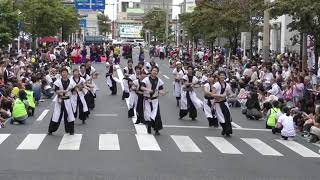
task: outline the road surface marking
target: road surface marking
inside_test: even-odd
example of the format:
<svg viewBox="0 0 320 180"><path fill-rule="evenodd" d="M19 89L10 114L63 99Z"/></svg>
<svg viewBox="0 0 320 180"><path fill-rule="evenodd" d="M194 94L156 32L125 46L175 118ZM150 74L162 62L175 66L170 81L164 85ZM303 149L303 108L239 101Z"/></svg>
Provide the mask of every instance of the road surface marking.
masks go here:
<svg viewBox="0 0 320 180"><path fill-rule="evenodd" d="M94 116L99 117L118 117L118 114L94 114Z"/></svg>
<svg viewBox="0 0 320 180"><path fill-rule="evenodd" d="M298 143L294 141L282 140L275 140L277 141L288 148L297 153L303 157L315 157L319 158L320 156L320 155L309 149Z"/></svg>
<svg viewBox="0 0 320 180"><path fill-rule="evenodd" d="M135 116L131 119L133 123L137 134L147 134L147 130L145 126L143 125L138 125L134 124L136 121L137 120L136 115L136 111L134 108L134 112ZM116 66L117 70L118 77L121 82L121 87L123 91L124 87L122 82L123 80L124 75L123 77L123 72L121 70L120 66L118 65ZM127 98L125 99L127 106L128 110L129 108L129 98Z"/></svg>
<svg viewBox="0 0 320 180"><path fill-rule="evenodd" d="M190 137L186 136L181 136L171 135L171 137L177 145L181 151L182 152L202 152L199 148L193 141Z"/></svg>
<svg viewBox="0 0 320 180"><path fill-rule="evenodd" d="M0 144L2 144L10 135L11 134L0 134Z"/></svg>
<svg viewBox="0 0 320 180"><path fill-rule="evenodd" d="M166 79L170 79L168 76L164 75L163 75Z"/></svg>
<svg viewBox="0 0 320 180"><path fill-rule="evenodd" d="M45 117L49 111L49 109L45 109L37 119L36 121L42 121Z"/></svg>
<svg viewBox="0 0 320 180"><path fill-rule="evenodd" d="M154 136L153 135L145 134L137 134L135 135L139 146L140 150L149 151L161 151L161 150Z"/></svg>
<svg viewBox="0 0 320 180"><path fill-rule="evenodd" d="M236 128L243 128L241 126L233 122L231 122L232 126Z"/></svg>
<svg viewBox="0 0 320 180"><path fill-rule="evenodd" d="M28 134L24 140L22 142L17 148L17 150L37 150L40 146L44 139L47 135L48 134Z"/></svg>
<svg viewBox="0 0 320 180"><path fill-rule="evenodd" d="M62 139L58 148L58 150L79 150L80 148L81 141L82 137L82 134L73 134L75 135L64 134L63 138Z"/></svg>
<svg viewBox="0 0 320 180"><path fill-rule="evenodd" d="M118 136L117 134L100 134L99 139L99 150L120 150L120 148Z"/></svg>
<svg viewBox="0 0 320 180"><path fill-rule="evenodd" d="M226 140L225 138L221 137L206 137L221 153L230 154L242 154L239 150Z"/></svg>
<svg viewBox="0 0 320 180"><path fill-rule="evenodd" d="M283 155L268 145L262 141L258 139L252 138L241 138L242 140L253 148L258 152L263 155L270 156L283 156Z"/></svg>
<svg viewBox="0 0 320 180"><path fill-rule="evenodd" d="M172 125L163 125L163 127L172 128L189 128L193 129L191 128L196 129L214 129L207 126L188 126ZM250 131L257 131L270 132L270 129L263 129L247 128L233 128L233 130L237 130ZM220 127L217 129L221 129Z"/></svg>

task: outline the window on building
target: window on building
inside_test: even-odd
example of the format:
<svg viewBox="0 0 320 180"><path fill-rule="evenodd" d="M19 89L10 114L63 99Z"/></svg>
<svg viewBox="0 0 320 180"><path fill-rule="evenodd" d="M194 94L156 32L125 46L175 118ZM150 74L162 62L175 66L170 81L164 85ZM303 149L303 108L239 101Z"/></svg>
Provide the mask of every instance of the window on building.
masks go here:
<svg viewBox="0 0 320 180"><path fill-rule="evenodd" d="M121 7L122 7L121 11L124 12L126 12L128 7L129 7L129 2L122 2Z"/></svg>

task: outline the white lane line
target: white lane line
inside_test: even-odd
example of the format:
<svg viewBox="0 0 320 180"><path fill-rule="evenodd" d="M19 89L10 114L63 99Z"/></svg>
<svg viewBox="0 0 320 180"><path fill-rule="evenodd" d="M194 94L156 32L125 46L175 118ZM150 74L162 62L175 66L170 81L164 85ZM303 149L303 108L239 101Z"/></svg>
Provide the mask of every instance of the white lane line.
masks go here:
<svg viewBox="0 0 320 180"><path fill-rule="evenodd" d="M118 136L117 134L100 134L99 139L99 150L120 150L120 148Z"/></svg>
<svg viewBox="0 0 320 180"><path fill-rule="evenodd" d="M320 158L320 155L311 150L300 144L294 141L282 140L275 140L278 142L295 152L302 156L303 157L315 157Z"/></svg>
<svg viewBox="0 0 320 180"><path fill-rule="evenodd" d="M172 125L163 125L163 127L172 128L181 128L196 129L214 129L206 126L188 126ZM270 132L270 129L263 129L247 128L234 128L233 130L251 131L255 131ZM220 127L217 129L221 129Z"/></svg>
<svg viewBox="0 0 320 180"><path fill-rule="evenodd" d="M163 75L166 79L170 79L168 76L164 75Z"/></svg>
<svg viewBox="0 0 320 180"><path fill-rule="evenodd" d="M241 126L233 122L231 122L232 126L236 128L243 128Z"/></svg>
<svg viewBox="0 0 320 180"><path fill-rule="evenodd" d="M182 152L202 152L199 148L189 136L183 136L171 135L171 137L177 145L181 151Z"/></svg>
<svg viewBox="0 0 320 180"><path fill-rule="evenodd" d="M262 141L258 139L254 138L241 138L242 140L253 148L258 152L263 155L270 156L283 156L283 155L268 145Z"/></svg>
<svg viewBox="0 0 320 180"><path fill-rule="evenodd" d="M37 150L40 146L44 139L47 135L45 134L28 134L24 140L22 142L17 148L17 150Z"/></svg>
<svg viewBox="0 0 320 180"><path fill-rule="evenodd" d="M139 146L140 150L147 151L161 151L161 150L154 136L153 135L145 134L137 134L135 135Z"/></svg>
<svg viewBox="0 0 320 180"><path fill-rule="evenodd" d="M226 140L225 138L221 137L206 137L211 143L212 144L222 153L229 154L242 154L239 150Z"/></svg>
<svg viewBox="0 0 320 180"><path fill-rule="evenodd" d="M134 124L136 121L136 112L134 109L134 112L135 116L131 119L133 123L137 134L147 134L147 130L145 126L143 125L138 125ZM123 91L124 88L123 84L122 82L124 77L120 67L118 64L117 67L116 65L118 77L121 82L121 87ZM129 99L127 98L125 100L128 108L129 110Z"/></svg>
<svg viewBox="0 0 320 180"><path fill-rule="evenodd" d="M118 117L118 114L94 114L94 116L99 117Z"/></svg>
<svg viewBox="0 0 320 180"><path fill-rule="evenodd" d="M82 134L73 134L75 135L64 134L63 138L62 139L58 148L58 150L79 150L80 148L81 141L82 137Z"/></svg>
<svg viewBox="0 0 320 180"><path fill-rule="evenodd" d="M0 134L0 144L2 144L10 135L11 134Z"/></svg>
<svg viewBox="0 0 320 180"><path fill-rule="evenodd" d="M49 109L45 109L37 119L36 121L42 121L45 117L49 111Z"/></svg>

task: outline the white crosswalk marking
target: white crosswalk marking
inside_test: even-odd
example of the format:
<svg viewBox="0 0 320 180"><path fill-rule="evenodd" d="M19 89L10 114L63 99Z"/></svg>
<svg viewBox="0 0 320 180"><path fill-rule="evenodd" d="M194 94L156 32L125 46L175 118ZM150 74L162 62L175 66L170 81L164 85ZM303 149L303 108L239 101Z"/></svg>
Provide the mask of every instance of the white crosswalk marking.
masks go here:
<svg viewBox="0 0 320 180"><path fill-rule="evenodd" d="M73 135L65 134L62 139L58 148L58 150L79 150L80 148L81 141L82 137L82 134L75 134Z"/></svg>
<svg viewBox="0 0 320 180"><path fill-rule="evenodd" d="M45 109L37 119L36 121L42 121L45 117L49 111L49 109Z"/></svg>
<svg viewBox="0 0 320 180"><path fill-rule="evenodd" d="M17 148L17 150L37 150L43 141L46 136L46 134L28 134L22 142Z"/></svg>
<svg viewBox="0 0 320 180"><path fill-rule="evenodd" d="M161 151L161 150L154 136L153 135L145 134L137 134L135 135L139 146L140 150L151 151Z"/></svg>
<svg viewBox="0 0 320 180"><path fill-rule="evenodd" d="M190 137L186 136L181 136L171 135L171 137L177 145L181 151L182 152L202 152L199 148L193 141Z"/></svg>
<svg viewBox="0 0 320 180"><path fill-rule="evenodd" d="M294 141L282 140L275 140L287 147L293 151L297 153L303 157L315 157L319 158L320 156L320 155L311 150L300 144Z"/></svg>
<svg viewBox="0 0 320 180"><path fill-rule="evenodd" d="M283 155L268 145L262 141L258 139L252 138L241 138L242 140L253 148L261 154L263 155L272 156L283 156Z"/></svg>
<svg viewBox="0 0 320 180"><path fill-rule="evenodd" d="M2 144L10 135L11 134L0 134L0 144Z"/></svg>
<svg viewBox="0 0 320 180"><path fill-rule="evenodd" d="M118 136L117 134L100 134L99 139L99 150L120 150L120 148Z"/></svg>
<svg viewBox="0 0 320 180"><path fill-rule="evenodd" d="M230 154L242 154L239 150L226 140L225 138L221 137L206 137L221 153Z"/></svg>

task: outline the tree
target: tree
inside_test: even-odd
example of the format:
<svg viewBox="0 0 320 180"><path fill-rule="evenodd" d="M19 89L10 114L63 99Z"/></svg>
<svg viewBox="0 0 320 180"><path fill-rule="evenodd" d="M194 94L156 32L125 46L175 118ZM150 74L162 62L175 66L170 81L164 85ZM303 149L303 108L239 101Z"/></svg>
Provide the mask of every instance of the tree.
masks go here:
<svg viewBox="0 0 320 180"><path fill-rule="evenodd" d="M279 0L271 5L271 10L270 12L273 18L278 17L284 15L288 15L292 18L292 22L288 24L288 28L292 31L297 31L314 37L313 43L315 46L315 69L318 70L318 64L320 49L320 0Z"/></svg>
<svg viewBox="0 0 320 180"><path fill-rule="evenodd" d="M111 28L110 23L111 21L107 15L103 14L98 14L97 17L98 21L98 25L99 31L100 33L105 35L105 36L110 33L111 33Z"/></svg>
<svg viewBox="0 0 320 180"><path fill-rule="evenodd" d="M6 46L12 42L14 38L18 36L19 32L18 31L18 11L14 9L12 0L1 0L0 3L0 48L6 47Z"/></svg>
<svg viewBox="0 0 320 180"><path fill-rule="evenodd" d="M166 23L166 12L163 10L158 8L154 8L145 15L143 21L143 31L148 30L149 30L154 37L155 37L156 41L160 41L164 42L166 37L165 33Z"/></svg>
<svg viewBox="0 0 320 180"><path fill-rule="evenodd" d="M62 29L62 39L64 40L68 40L69 36L70 35L74 32L80 29L79 24L79 17L78 13L77 13L75 8L70 6L67 6L63 8L63 11L62 16L65 17L61 19L60 25Z"/></svg>
<svg viewBox="0 0 320 180"><path fill-rule="evenodd" d="M25 24L25 31L29 33L34 41L37 37L52 36L56 35L61 29L61 27L64 32L63 36L64 40L70 32L79 29L79 23L78 16L74 8L72 7L63 6L60 0L26 0L22 3L21 10L24 18Z"/></svg>

